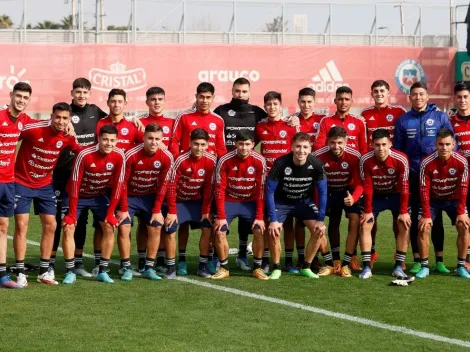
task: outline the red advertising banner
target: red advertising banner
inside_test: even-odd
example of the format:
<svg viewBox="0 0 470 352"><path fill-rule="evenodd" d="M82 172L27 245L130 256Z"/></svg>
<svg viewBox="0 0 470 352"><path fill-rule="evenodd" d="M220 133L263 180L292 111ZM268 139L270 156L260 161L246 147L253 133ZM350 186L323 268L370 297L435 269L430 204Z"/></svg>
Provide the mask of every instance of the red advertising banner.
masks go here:
<svg viewBox="0 0 470 352"><path fill-rule="evenodd" d="M216 89L215 106L230 101L232 81L239 77L247 77L252 83L252 103L262 105L262 97L267 91L276 90L283 94L284 106L295 111L298 90L308 85L317 91L317 107L332 108L335 89L343 85L349 85L354 93L354 107L359 108L371 105L370 86L375 79L385 79L391 85L391 103L408 106L407 95L410 85L419 80L427 82L433 102L444 108L450 103L454 73L455 48L328 46L232 45L193 45L189 44L147 45L136 45L126 44L104 45L0 44L0 105L8 102L12 86L19 80L30 82L33 88L33 99L28 110L38 112L49 112L54 102L69 101L72 82L76 77L88 77L92 83L92 101L105 109L106 94L112 88L124 88L129 94L128 110L145 110L145 90L157 84L167 91L167 109L184 109L193 104L196 85L204 80L213 83Z"/></svg>

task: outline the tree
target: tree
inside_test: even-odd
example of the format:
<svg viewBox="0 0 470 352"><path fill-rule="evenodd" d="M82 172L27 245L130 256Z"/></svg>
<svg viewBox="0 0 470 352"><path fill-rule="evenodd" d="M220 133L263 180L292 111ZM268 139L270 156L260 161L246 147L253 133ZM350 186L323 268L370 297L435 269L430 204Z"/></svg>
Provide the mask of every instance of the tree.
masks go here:
<svg viewBox="0 0 470 352"><path fill-rule="evenodd" d="M72 15L68 15L70 16L63 17L61 21L61 28L66 30L70 30L74 29L74 24L73 17Z"/></svg>
<svg viewBox="0 0 470 352"><path fill-rule="evenodd" d="M13 25L13 23L11 19L8 15L4 14L2 15L0 15L0 29L7 29L12 27Z"/></svg>
<svg viewBox="0 0 470 352"><path fill-rule="evenodd" d="M61 27L61 25L55 22L45 20L47 21L39 22L38 22L34 29L60 29Z"/></svg>
<svg viewBox="0 0 470 352"><path fill-rule="evenodd" d="M107 30L111 30L126 31L130 30L131 29L127 26L121 26L109 25L108 27L107 25Z"/></svg>
<svg viewBox="0 0 470 352"><path fill-rule="evenodd" d="M278 16L273 19L273 21L266 23L266 27L265 31L268 32L282 32L282 16ZM284 31L287 32L288 30L288 21L285 21L284 24Z"/></svg>

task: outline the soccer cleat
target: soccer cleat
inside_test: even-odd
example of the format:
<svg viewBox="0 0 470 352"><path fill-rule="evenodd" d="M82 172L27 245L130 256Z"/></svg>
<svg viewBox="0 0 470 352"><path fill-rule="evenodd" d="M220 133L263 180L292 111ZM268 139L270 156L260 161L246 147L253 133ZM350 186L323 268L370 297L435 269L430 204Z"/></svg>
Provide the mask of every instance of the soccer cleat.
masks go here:
<svg viewBox="0 0 470 352"><path fill-rule="evenodd" d="M107 272L102 272L98 274L96 278L97 280L98 281L106 283L114 283L114 280L112 280Z"/></svg>
<svg viewBox="0 0 470 352"><path fill-rule="evenodd" d="M321 269L321 265L319 261L318 257L314 257L314 258L311 264L311 270L319 270ZM302 268L302 263L299 263L299 270L303 269Z"/></svg>
<svg viewBox="0 0 470 352"><path fill-rule="evenodd" d="M6 275L0 278L0 287L14 289L21 289L25 288L25 286L11 280L10 276L8 275Z"/></svg>
<svg viewBox="0 0 470 352"><path fill-rule="evenodd" d="M331 275L335 273L335 271L334 267L326 265L319 270L318 275L319 276L326 276Z"/></svg>
<svg viewBox="0 0 470 352"><path fill-rule="evenodd" d="M212 274L211 276L210 272L209 272L207 267L201 267L203 268L198 268L197 272L197 276L201 277L202 278L211 278Z"/></svg>
<svg viewBox="0 0 470 352"><path fill-rule="evenodd" d="M346 265L342 267L340 271L340 276L346 278L352 277L351 268L350 270L349 266Z"/></svg>
<svg viewBox="0 0 470 352"><path fill-rule="evenodd" d="M342 265L341 261L339 260L334 260L334 267L335 273L339 274L341 273Z"/></svg>
<svg viewBox="0 0 470 352"><path fill-rule="evenodd" d="M269 274L270 270L270 268L269 263L262 263L261 269L262 268L265 274Z"/></svg>
<svg viewBox="0 0 470 352"><path fill-rule="evenodd" d="M274 269L269 277L269 279L274 280L276 280L280 278L282 273L283 272L279 269ZM266 273L265 269L264 272Z"/></svg>
<svg viewBox="0 0 470 352"><path fill-rule="evenodd" d="M121 281L132 281L133 275L133 271L132 269L124 268L123 267L122 272Z"/></svg>
<svg viewBox="0 0 470 352"><path fill-rule="evenodd" d="M403 262L401 266L402 270L405 271L406 269L406 264ZM396 260L396 253L394 253L394 260ZM373 269L373 264L372 267Z"/></svg>
<svg viewBox="0 0 470 352"><path fill-rule="evenodd" d="M297 274L299 273L299 269L292 263L291 263L287 265L283 268L283 271L293 274Z"/></svg>
<svg viewBox="0 0 470 352"><path fill-rule="evenodd" d="M53 272L48 271L44 273L37 276L37 282L42 283L48 285L58 285L58 283L55 279L54 274Z"/></svg>
<svg viewBox="0 0 470 352"><path fill-rule="evenodd" d="M167 270L167 271L164 276L165 279L172 280L177 278L176 274L176 270L172 270L172 271Z"/></svg>
<svg viewBox="0 0 470 352"><path fill-rule="evenodd" d="M313 270L306 268L308 269L301 269L300 271L300 275L311 279L317 279L320 277L311 271Z"/></svg>
<svg viewBox="0 0 470 352"><path fill-rule="evenodd" d="M364 268L359 276L360 279L368 279L372 277L372 272L370 267L366 266Z"/></svg>
<svg viewBox="0 0 470 352"><path fill-rule="evenodd" d="M458 267L456 271L457 275L462 278L469 279L470 279L470 274L465 267Z"/></svg>
<svg viewBox="0 0 470 352"><path fill-rule="evenodd" d="M17 275L17 284L18 284L26 288L28 285L27 278L25 274L20 273L18 274Z"/></svg>
<svg viewBox="0 0 470 352"><path fill-rule="evenodd" d="M260 280L269 280L269 277L264 273L263 269L259 268L257 269L255 269L252 274L253 277Z"/></svg>
<svg viewBox="0 0 470 352"><path fill-rule="evenodd" d="M167 270L167 268L165 266L161 265L157 265L156 267L155 265L155 270L157 274L157 275L161 276L165 275L165 274Z"/></svg>
<svg viewBox="0 0 470 352"><path fill-rule="evenodd" d="M138 277L142 276L142 273L137 270L136 270L132 267L130 267L131 272L132 270L132 275L134 276L138 276ZM119 274L122 275L124 274L124 269L121 267L119 270ZM110 273L109 272L109 270L108 268L106 272Z"/></svg>
<svg viewBox="0 0 470 352"><path fill-rule="evenodd" d="M371 261L371 267L372 269L374 264L379 258L378 252L373 252L375 253L371 254L370 263Z"/></svg>
<svg viewBox="0 0 470 352"><path fill-rule="evenodd" d="M403 280L408 280L408 276L406 274L403 270L401 266L396 266L392 272L392 276L398 279Z"/></svg>
<svg viewBox="0 0 470 352"><path fill-rule="evenodd" d="M84 277L93 277L93 274L87 271L83 265L79 266L78 265L75 269L75 274Z"/></svg>
<svg viewBox="0 0 470 352"><path fill-rule="evenodd" d="M437 262L435 267L434 270L442 274L446 274L450 273L450 270L447 269L443 262Z"/></svg>
<svg viewBox="0 0 470 352"><path fill-rule="evenodd" d="M241 270L246 271L250 271L252 270L250 266L249 267L248 259L245 257L241 257L237 256L236 260L236 264Z"/></svg>
<svg viewBox="0 0 470 352"><path fill-rule="evenodd" d="M162 280L162 278L158 275L154 269L149 268L149 269L144 270L142 277L150 280L155 281Z"/></svg>
<svg viewBox="0 0 470 352"><path fill-rule="evenodd" d="M224 268L220 268L220 269L216 274L211 276L211 279L224 279L230 277L229 270L228 270Z"/></svg>
<svg viewBox="0 0 470 352"><path fill-rule="evenodd" d="M212 275L213 275L217 272L216 265L215 267L212 261L209 261L208 264L208 272Z"/></svg>
<svg viewBox="0 0 470 352"><path fill-rule="evenodd" d="M99 267L98 265L96 266L92 269L92 277L97 277L99 273ZM123 275L121 270L123 269L120 269L119 274ZM106 272L109 273L109 269L106 269Z"/></svg>
<svg viewBox="0 0 470 352"><path fill-rule="evenodd" d="M430 272L428 267L421 267L421 268L417 274L416 273L416 278L423 279L429 276Z"/></svg>
<svg viewBox="0 0 470 352"><path fill-rule="evenodd" d="M359 264L358 257L356 255L351 258L350 266L352 270L357 271L361 271L362 269L361 265Z"/></svg>
<svg viewBox="0 0 470 352"><path fill-rule="evenodd" d="M177 268L177 275L182 276L186 276L188 274L187 270L187 266L186 262L179 262Z"/></svg>
<svg viewBox="0 0 470 352"><path fill-rule="evenodd" d="M67 272L65 275L64 279L62 283L65 284L71 284L75 283L76 279L76 273L71 272Z"/></svg>
<svg viewBox="0 0 470 352"><path fill-rule="evenodd" d="M409 272L413 274L417 274L420 271L421 267L421 263L419 262L414 262L414 263L412 267L409 271Z"/></svg>

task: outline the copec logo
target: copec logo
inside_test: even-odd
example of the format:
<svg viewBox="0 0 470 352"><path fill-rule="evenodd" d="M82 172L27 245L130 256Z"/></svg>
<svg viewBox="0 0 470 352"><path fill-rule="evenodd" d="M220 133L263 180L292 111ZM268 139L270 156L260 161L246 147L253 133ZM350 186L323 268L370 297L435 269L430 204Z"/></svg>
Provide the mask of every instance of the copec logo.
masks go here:
<svg viewBox="0 0 470 352"><path fill-rule="evenodd" d="M6 89L10 91L12 90L14 85L20 81L24 82L29 83L29 81L21 79L24 75L27 69L23 68L17 71L14 65L10 65L10 69L9 74L5 75L0 74L0 90Z"/></svg>
<svg viewBox="0 0 470 352"><path fill-rule="evenodd" d="M332 93L336 91L336 89L342 86L349 86L349 83L344 82L343 78L334 61L330 59L323 68L318 71L318 74L312 77L312 82L307 85L318 93Z"/></svg>
<svg viewBox="0 0 470 352"><path fill-rule="evenodd" d="M94 89L107 92L113 88L120 88L129 91L134 91L143 88L147 86L145 69L141 68L126 70L126 65L119 62L117 62L110 65L110 70L106 70L98 68L92 68L89 72L89 78Z"/></svg>
<svg viewBox="0 0 470 352"><path fill-rule="evenodd" d="M245 78L252 82L259 81L260 77L259 71L255 70L242 70L238 71L238 70L233 71L231 70L201 70L198 74L198 78L200 82L232 82L241 77Z"/></svg>

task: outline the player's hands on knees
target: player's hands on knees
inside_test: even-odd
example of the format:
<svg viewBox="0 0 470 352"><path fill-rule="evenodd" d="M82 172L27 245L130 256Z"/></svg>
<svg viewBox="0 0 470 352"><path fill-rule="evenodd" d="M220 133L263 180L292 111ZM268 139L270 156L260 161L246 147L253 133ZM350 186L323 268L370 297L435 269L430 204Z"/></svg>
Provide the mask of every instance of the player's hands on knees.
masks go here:
<svg viewBox="0 0 470 352"><path fill-rule="evenodd" d="M65 135L68 136L74 137L76 134L72 123L69 123L66 127L64 133L65 131Z"/></svg>
<svg viewBox="0 0 470 352"><path fill-rule="evenodd" d="M164 218L161 212L159 213L152 213L151 219L150 220L150 224L151 224L155 221L156 221L162 225L163 227L164 223Z"/></svg>
<svg viewBox="0 0 470 352"><path fill-rule="evenodd" d="M346 195L347 195L344 199L344 203L345 205L350 207L351 206L354 204L354 199L348 190L347 192L346 190Z"/></svg>
<svg viewBox="0 0 470 352"><path fill-rule="evenodd" d="M120 224L126 219L127 219L131 220L128 211L125 212L119 211L117 213L117 219L119 224Z"/></svg>
<svg viewBox="0 0 470 352"><path fill-rule="evenodd" d="M212 224L213 221L211 220L213 220L211 216L209 215L211 214L202 214L200 222L204 222L202 221L207 220Z"/></svg>
<svg viewBox="0 0 470 352"><path fill-rule="evenodd" d="M422 232L426 231L427 227L431 228L433 226L433 222L431 218L421 218L418 223L418 228L420 232Z"/></svg>
<svg viewBox="0 0 470 352"><path fill-rule="evenodd" d="M256 220L253 222L252 229L255 229L256 226L258 226L262 233L265 231L265 224L263 220Z"/></svg>
<svg viewBox="0 0 470 352"><path fill-rule="evenodd" d="M66 229L76 226L77 221L76 220L76 219L71 217L70 215L66 215L63 219L62 222L62 226L65 230Z"/></svg>
<svg viewBox="0 0 470 352"><path fill-rule="evenodd" d="M165 220L165 226L167 227L171 227L176 221L177 223L177 214L167 214L167 216Z"/></svg>
<svg viewBox="0 0 470 352"><path fill-rule="evenodd" d="M119 223L118 219L113 215L115 214L109 214L111 215L107 215L104 221L105 223L109 224L112 228L113 232L115 230Z"/></svg>
<svg viewBox="0 0 470 352"><path fill-rule="evenodd" d="M280 236L282 227L282 223L278 222L271 222L269 225L268 229L269 235L273 237L273 238L278 237Z"/></svg>
<svg viewBox="0 0 470 352"><path fill-rule="evenodd" d="M470 219L468 215L466 214L460 214L462 215L457 215L456 220L457 223L459 223L459 222L463 224L468 231L470 228Z"/></svg>
<svg viewBox="0 0 470 352"><path fill-rule="evenodd" d="M314 228L314 234L320 236L318 237L322 237L325 233L326 231L326 227L323 221L315 221Z"/></svg>
<svg viewBox="0 0 470 352"><path fill-rule="evenodd" d="M138 130L138 131L143 132L145 131L145 127L138 117L135 116L132 120L132 121L134 125Z"/></svg>
<svg viewBox="0 0 470 352"><path fill-rule="evenodd" d="M221 228L225 225L227 228L228 230L228 223L226 219L216 219L214 225L214 229L217 233L221 231Z"/></svg>
<svg viewBox="0 0 470 352"><path fill-rule="evenodd" d="M398 222L402 222L405 226L406 230L408 230L411 226L411 218L408 212L404 214L400 214L397 219Z"/></svg>
<svg viewBox="0 0 470 352"><path fill-rule="evenodd" d="M360 222L361 226L362 226L368 223L372 223L374 222L374 218L373 213L363 213L362 215L361 213Z"/></svg>

